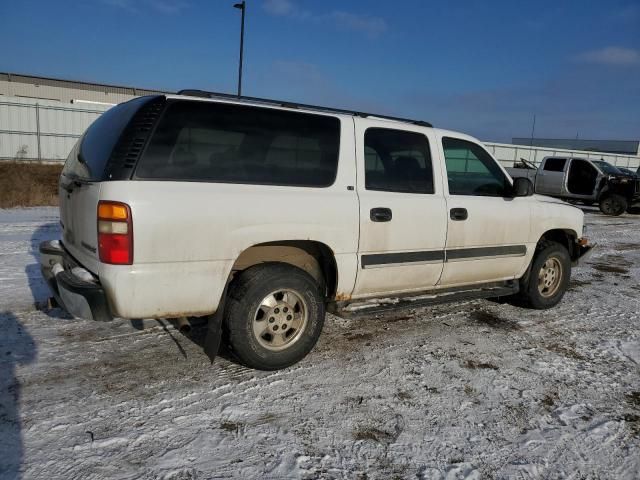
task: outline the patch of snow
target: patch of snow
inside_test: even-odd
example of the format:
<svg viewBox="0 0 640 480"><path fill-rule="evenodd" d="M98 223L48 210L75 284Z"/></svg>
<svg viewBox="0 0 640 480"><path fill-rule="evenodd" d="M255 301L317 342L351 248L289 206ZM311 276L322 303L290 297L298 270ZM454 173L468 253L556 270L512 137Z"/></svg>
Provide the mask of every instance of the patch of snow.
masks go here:
<svg viewBox="0 0 640 480"><path fill-rule="evenodd" d="M227 351L211 365L201 348L203 329L194 328L190 337L179 333L163 320L92 322L73 319L59 310L38 311L33 304L42 304L49 294L37 268L37 244L60 235L56 209L0 210L0 479L119 478L193 479L198 478L372 478L467 479L490 478L636 478L640 468L640 376L638 370L640 343L640 217L628 215L614 218L588 213L589 236L600 244L587 265L574 270L572 284L560 306L544 312L479 300L345 319L329 316L319 343L307 359L281 372L250 371L234 362Z"/></svg>

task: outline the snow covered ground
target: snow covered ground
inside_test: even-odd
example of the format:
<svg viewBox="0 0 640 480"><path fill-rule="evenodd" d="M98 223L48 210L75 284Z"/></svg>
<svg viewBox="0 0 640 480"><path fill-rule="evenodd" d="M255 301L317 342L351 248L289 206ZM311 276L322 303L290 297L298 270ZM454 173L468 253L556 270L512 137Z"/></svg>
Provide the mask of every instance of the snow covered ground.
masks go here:
<svg viewBox="0 0 640 480"><path fill-rule="evenodd" d="M357 320L329 317L318 347L302 362L287 370L269 373L248 370L223 357L211 365L201 349L202 330L186 338L165 321L99 323L70 319L59 310L39 311L33 306L46 300L47 293L40 278L35 253L39 241L59 235L56 209L0 210L0 478L61 479L121 478L188 479L223 478L370 478L468 479L493 478L640 478L640 216L605 217L594 211L588 213L589 236L600 244L589 265L575 270L571 288L560 306L550 311L531 311L481 300L399 312Z"/></svg>

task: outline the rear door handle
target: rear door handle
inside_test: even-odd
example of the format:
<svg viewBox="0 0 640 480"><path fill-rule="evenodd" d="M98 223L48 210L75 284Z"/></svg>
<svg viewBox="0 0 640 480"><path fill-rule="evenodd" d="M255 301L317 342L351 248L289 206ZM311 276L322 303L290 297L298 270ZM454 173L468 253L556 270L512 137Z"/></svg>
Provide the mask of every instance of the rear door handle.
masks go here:
<svg viewBox="0 0 640 480"><path fill-rule="evenodd" d="M392 220L392 212L390 208L385 208L379 207L381 208L374 208L370 210L370 220L374 222L387 222Z"/></svg>
<svg viewBox="0 0 640 480"><path fill-rule="evenodd" d="M468 217L468 213L466 209L464 208L452 208L450 211L450 216L451 220L458 221L462 221L467 219Z"/></svg>

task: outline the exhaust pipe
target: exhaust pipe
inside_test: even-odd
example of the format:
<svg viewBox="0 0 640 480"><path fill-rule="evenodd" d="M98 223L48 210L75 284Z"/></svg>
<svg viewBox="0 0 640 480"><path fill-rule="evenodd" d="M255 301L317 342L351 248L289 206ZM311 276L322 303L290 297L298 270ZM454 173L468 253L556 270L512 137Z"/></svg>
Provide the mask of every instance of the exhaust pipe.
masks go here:
<svg viewBox="0 0 640 480"><path fill-rule="evenodd" d="M175 328L177 328L179 332L183 334L187 334L191 332L191 325L187 317L180 317L175 320Z"/></svg>

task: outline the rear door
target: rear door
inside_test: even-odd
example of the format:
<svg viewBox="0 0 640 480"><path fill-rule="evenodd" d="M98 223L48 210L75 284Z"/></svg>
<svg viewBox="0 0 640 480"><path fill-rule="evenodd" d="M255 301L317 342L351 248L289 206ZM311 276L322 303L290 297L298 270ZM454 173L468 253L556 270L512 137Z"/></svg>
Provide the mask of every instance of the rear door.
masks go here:
<svg viewBox="0 0 640 480"><path fill-rule="evenodd" d="M504 280L514 278L523 268L529 246L531 206L531 197L508 198L511 183L503 170L484 148L470 138L459 138L444 135L441 139L448 181L446 198L448 217L446 256L440 285L449 287Z"/></svg>
<svg viewBox="0 0 640 480"><path fill-rule="evenodd" d="M566 158L548 157L543 160L541 167L538 171L536 179L536 192L541 194L556 195L560 195L563 193L564 181L568 163Z"/></svg>
<svg viewBox="0 0 640 480"><path fill-rule="evenodd" d="M403 126L388 122L356 118L357 185L360 211L360 233L358 257L359 265L354 297L372 296L424 290L436 285L442 272L446 231L446 208L438 166L433 160L438 158L433 151L434 139L430 130Z"/></svg>

